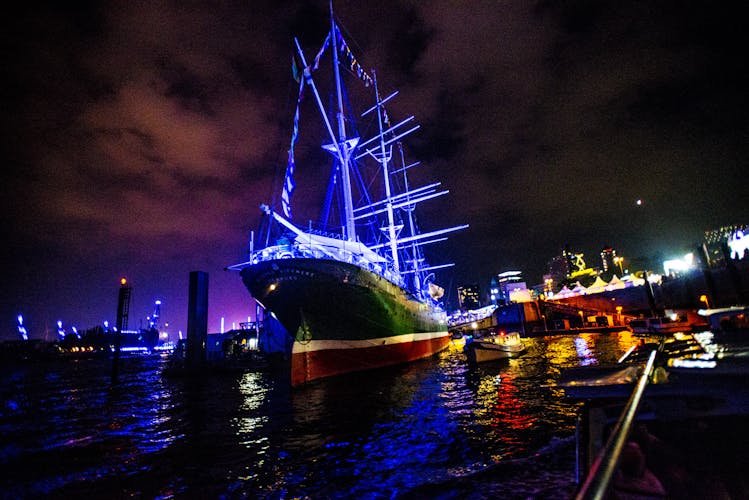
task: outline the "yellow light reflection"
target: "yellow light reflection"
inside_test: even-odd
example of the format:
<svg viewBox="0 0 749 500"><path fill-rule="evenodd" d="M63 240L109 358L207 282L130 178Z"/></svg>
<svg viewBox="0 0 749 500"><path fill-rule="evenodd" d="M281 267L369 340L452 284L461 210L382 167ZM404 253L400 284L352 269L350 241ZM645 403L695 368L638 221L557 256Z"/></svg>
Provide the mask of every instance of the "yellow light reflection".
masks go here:
<svg viewBox="0 0 749 500"><path fill-rule="evenodd" d="M267 436L262 436L257 432L268 423L268 417L257 412L267 396L268 388L263 382L263 373L245 373L240 380L238 386L239 392L244 398L239 408L242 415L247 415L235 419L236 431L240 444L252 449L258 453L263 453L269 445Z"/></svg>

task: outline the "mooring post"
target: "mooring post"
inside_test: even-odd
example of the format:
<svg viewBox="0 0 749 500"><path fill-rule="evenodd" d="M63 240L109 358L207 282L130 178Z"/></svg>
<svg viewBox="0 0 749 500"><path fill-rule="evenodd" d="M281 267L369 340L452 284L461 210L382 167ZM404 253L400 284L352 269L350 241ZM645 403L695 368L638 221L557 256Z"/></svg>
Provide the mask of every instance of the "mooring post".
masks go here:
<svg viewBox="0 0 749 500"><path fill-rule="evenodd" d="M657 317L659 312L657 307L652 285L648 279L648 272L644 270L643 274L644 284L650 310L651 317Z"/></svg>
<svg viewBox="0 0 749 500"><path fill-rule="evenodd" d="M206 361L207 324L208 300L208 273L199 271L190 272L188 311L186 363L188 370L195 371L205 369Z"/></svg>
<svg viewBox="0 0 749 500"><path fill-rule="evenodd" d="M132 288L128 286L126 278L122 277L120 281L120 286L118 298L118 305L116 321L115 344L113 356L113 360L111 380L113 384L118 382L119 364L120 360L122 337L122 331L128 327L128 321L130 298Z"/></svg>

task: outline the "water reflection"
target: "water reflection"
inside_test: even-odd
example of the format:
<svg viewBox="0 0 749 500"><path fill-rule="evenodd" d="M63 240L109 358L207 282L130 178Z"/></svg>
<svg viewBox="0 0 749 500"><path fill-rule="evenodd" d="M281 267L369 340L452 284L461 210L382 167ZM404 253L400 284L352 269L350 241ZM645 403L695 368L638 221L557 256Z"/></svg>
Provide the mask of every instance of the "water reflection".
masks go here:
<svg viewBox="0 0 749 500"><path fill-rule="evenodd" d="M233 419L237 429L237 434L240 444L250 447L254 447L268 440L263 436L259 441L255 436L269 420L269 416L259 411L268 397L269 387L266 374L255 372L242 374L238 384L238 391L244 397L238 408L239 415Z"/></svg>
<svg viewBox="0 0 749 500"><path fill-rule="evenodd" d="M558 483L555 491L564 491L574 479L572 449L557 443L568 443L574 434L577 407L550 385L565 367L614 361L636 341L630 334L588 334L525 339L528 350L521 358L469 366L458 342L438 356L404 366L322 380L293 391L272 373L263 372L174 379L162 378L160 359L131 359L123 364L119 385L109 384L110 366L104 362L67 363L7 370L0 414L0 464L7 473L0 486L10 496L110 496L114 493L150 497L174 496L286 498L291 497L334 498L399 496L433 483L454 493L461 488L453 479L480 470L516 463L508 480L519 489L519 471L543 471L545 484ZM536 484L527 472L522 481Z"/></svg>
<svg viewBox="0 0 749 500"><path fill-rule="evenodd" d="M581 336L579 337L575 337L574 340L575 349L581 366L596 364L598 363L593 353L588 346L587 340Z"/></svg>

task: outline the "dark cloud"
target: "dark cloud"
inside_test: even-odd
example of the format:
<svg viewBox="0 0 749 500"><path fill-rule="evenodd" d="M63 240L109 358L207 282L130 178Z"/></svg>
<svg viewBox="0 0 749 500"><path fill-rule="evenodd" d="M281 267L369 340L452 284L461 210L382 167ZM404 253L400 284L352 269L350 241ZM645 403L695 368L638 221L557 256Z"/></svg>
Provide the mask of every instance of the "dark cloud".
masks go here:
<svg viewBox="0 0 749 500"><path fill-rule="evenodd" d="M700 2L472 2L388 0L374 3L336 1L336 16L363 67L375 69L383 95L399 89L392 113L404 116L413 113L423 129L408 142L424 165L414 178L427 183L438 178L451 192L450 199L425 208L420 222L428 228L467 222L471 228L431 255L436 262L456 261L455 269L442 275L445 283L484 282L489 274L512 267L524 270L532 281L540 279L544 264L568 242L592 260L603 245L612 245L626 257L688 250L706 229L749 220L746 198L747 123L746 34L738 7ZM87 326L114 314L118 277L129 274L135 285L135 314L148 314L151 300L162 298L166 314L184 329L188 272L199 269L211 272L211 328L218 329L217 316L239 321L252 309L237 276L221 269L244 258L249 231L258 225L258 203L276 200L289 140L297 84L290 78L295 35L309 58L319 50L329 22L327 1L254 2L124 2L28 3L3 21L3 128L5 160L2 176L2 256L7 268L2 300L3 333L8 332L17 311L27 311L32 329L64 317ZM328 160L314 139L299 139L299 191L295 200L303 214L321 199L305 186L319 183ZM302 127L317 126L310 114Z"/></svg>

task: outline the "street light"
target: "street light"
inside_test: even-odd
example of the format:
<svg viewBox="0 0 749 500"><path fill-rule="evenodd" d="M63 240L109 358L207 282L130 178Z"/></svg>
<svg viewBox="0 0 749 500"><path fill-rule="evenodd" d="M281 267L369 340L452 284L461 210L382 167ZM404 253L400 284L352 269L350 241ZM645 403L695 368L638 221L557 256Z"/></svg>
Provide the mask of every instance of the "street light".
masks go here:
<svg viewBox="0 0 749 500"><path fill-rule="evenodd" d="M708 299L707 295L703 294L699 297L699 301L702 302L706 303L705 304L706 309L708 309L710 308Z"/></svg>

